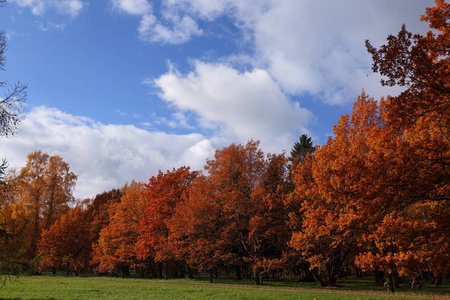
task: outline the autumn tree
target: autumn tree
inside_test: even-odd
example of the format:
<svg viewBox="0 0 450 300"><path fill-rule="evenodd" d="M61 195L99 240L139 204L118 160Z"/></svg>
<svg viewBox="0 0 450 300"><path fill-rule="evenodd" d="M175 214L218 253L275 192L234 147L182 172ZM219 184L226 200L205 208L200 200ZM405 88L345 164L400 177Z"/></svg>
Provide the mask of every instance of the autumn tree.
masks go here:
<svg viewBox="0 0 450 300"><path fill-rule="evenodd" d="M220 255L224 246L220 237L220 229L225 225L221 216L221 209L217 202L211 200L214 196L206 176L198 175L193 181L187 194L177 206L169 223L169 238L171 242L177 250L174 254L178 260L185 260L188 273L190 268L210 273L210 282L212 282L213 275L213 271L223 264L223 257Z"/></svg>
<svg viewBox="0 0 450 300"><path fill-rule="evenodd" d="M245 246L249 232L249 225L252 207L251 194L261 182L265 169L264 153L259 148L259 142L251 140L245 145L233 145L216 151L214 159L207 161L205 169L208 173L209 188L214 196L208 201L213 201L218 207L220 214L218 221L223 224L218 229L215 239L217 244L222 244L219 251L215 254L220 256L225 266L239 268L247 265L245 259L248 255Z"/></svg>
<svg viewBox="0 0 450 300"><path fill-rule="evenodd" d="M108 226L110 219L110 214L114 210L111 208L118 204L122 195L122 191L119 189L111 189L111 190L102 192L91 199L86 199L81 202L86 207L85 212L87 216L89 227L89 233L85 237L89 242L91 246L90 249L95 249L95 244L97 246L100 235L101 230L107 226ZM99 262L96 260L91 261L91 271L98 271Z"/></svg>
<svg viewBox="0 0 450 300"><path fill-rule="evenodd" d="M16 185L17 181L11 180L17 176L10 169L6 176L6 182L0 186L0 195L1 199L0 212L0 274L13 274L18 273L23 269L24 265L21 257L24 250L23 244L25 235L25 230L28 224L24 207L19 203L16 194Z"/></svg>
<svg viewBox="0 0 450 300"><path fill-rule="evenodd" d="M147 192L148 204L139 226L138 250L138 259L145 259L149 257L154 257L154 260L160 264L160 270L162 263L164 266L164 275L167 280L168 276L168 263L177 257L176 253L178 250L169 238L170 233L169 224L177 206L181 202L183 195L190 187L191 183L197 175L197 172L191 172L188 167L181 167L165 173L160 171L157 176L150 178L147 187Z"/></svg>
<svg viewBox="0 0 450 300"><path fill-rule="evenodd" d="M289 193L289 174L287 166L287 160L282 153L279 155L269 155L265 161L265 165L264 172L258 185L252 193L250 199L252 209L249 212L249 230L248 235L244 244L247 253L246 262L253 266L255 283L259 285L262 281L262 276L273 276L274 274L280 279L286 267L284 254L287 250L288 242L291 235L288 224L288 215L286 212L284 204Z"/></svg>
<svg viewBox="0 0 450 300"><path fill-rule="evenodd" d="M443 0L437 0L435 7L427 8L426 14L422 16L422 21L428 21L431 29L425 36L409 33L404 25L397 36L389 35L387 44L377 49L367 42L367 47L373 58L373 70L387 77L381 84L402 86L406 88L398 97L390 97L381 103L385 116L386 125L393 129L398 137L395 145L397 162L395 166L395 191L395 197L391 197L390 211L386 214L386 224L398 224L398 212L406 212L411 215L402 223L412 225L415 249L404 248L400 245L395 245L395 251L386 250L388 246L377 242L379 237L372 237L378 251L369 252L361 256L360 264L369 266L376 261L380 264L397 268L402 272L414 273L420 271L420 260L429 262L438 282L449 271L449 257L443 253L449 253L449 234L445 220L450 218L448 206L450 192L449 188L450 176L449 168L450 158L450 108L449 93L450 89L449 70L449 34L450 4ZM397 253L395 260L378 258L379 252ZM419 220L426 223L429 228L415 227ZM403 239L406 241L413 242L409 239ZM399 217L406 217L404 213ZM433 241L428 240L433 236Z"/></svg>
<svg viewBox="0 0 450 300"><path fill-rule="evenodd" d="M104 261L100 261L98 252L94 251L98 248L101 231L109 226L110 220L114 214L114 211L122 196L122 191L117 189L113 189L97 195L93 198L84 200L46 230L42 234L39 244L39 250L42 260L40 266L41 270L61 271L74 272L78 275L78 272L99 271L99 266Z"/></svg>
<svg viewBox="0 0 450 300"><path fill-rule="evenodd" d="M344 262L357 241L357 237L354 233L355 228L347 212L346 194L342 194L340 187L346 187L345 181L340 178L346 171L331 167L338 162L338 166L345 166L346 161L339 162L347 158L346 152L350 150L348 134L348 116L343 116L334 130L336 136L334 140L330 138L327 144L317 149L314 156L307 157L304 165L297 165L293 177L295 185L295 191L299 198L303 199L301 204L302 218L301 229L293 234L291 244L293 248L301 252L310 264L310 268L316 280L323 286L334 286L340 273ZM358 147L353 150L358 151Z"/></svg>
<svg viewBox="0 0 450 300"><path fill-rule="evenodd" d="M263 153L259 148L259 142L250 141L245 145L232 145L216 151L214 158L206 161L205 169L208 175L199 177L194 182L185 201L181 203L176 213L176 218L185 226L179 226L173 231L178 233L178 241L182 241L187 245L188 259L189 264L200 270L210 272L210 280L215 269L220 268L234 269L239 279L241 275L241 269L249 267L255 272L255 283L260 284L259 275L266 270L272 270L276 259L280 258L280 251L272 249L285 237L280 231L279 236L275 237L271 227L281 226L283 219L281 209L283 184L285 179L285 159L281 156L274 156L266 160Z"/></svg>
<svg viewBox="0 0 450 300"><path fill-rule="evenodd" d="M404 25L397 37L389 35L388 44L376 50L368 41L367 46L374 59L374 70L387 77L381 84L405 86L405 90L398 97L388 97L378 103L363 93L355 103L351 117L344 114L334 128L335 138L317 150L314 156L306 160L305 166L298 167L295 171L296 193L306 198L302 207L304 214L302 229L293 236L292 245L307 256L313 268L337 269L345 253L352 253L351 248L358 247L357 264L364 269L385 270L388 290L394 291L394 274L415 276L426 269L431 269L437 278L448 272L449 235L445 220L450 218L448 206L449 184L449 124L448 35L449 5L443 1L436 1L436 7L428 9L422 20L429 21L432 30L424 36L410 34ZM328 265L333 258L337 258L335 267Z"/></svg>
<svg viewBox="0 0 450 300"><path fill-rule="evenodd" d="M443 0L436 0L436 6L426 10L426 14L420 20L429 22L431 30L424 36L407 31L404 24L397 36L389 35L386 44L377 49L367 40L366 46L373 59L373 71L378 72L387 78L381 81L382 85L392 86L397 85L406 88L398 97L391 97L386 104L392 116L388 121L399 128L415 127L417 123L433 117L433 125L448 130L449 122L448 114L450 105L448 99L450 90L449 77L449 26L450 4ZM440 134L448 136L445 131Z"/></svg>
<svg viewBox="0 0 450 300"><path fill-rule="evenodd" d="M102 192L91 199L85 199L84 203L87 207L88 213L90 216L90 237L92 243L96 243L99 238L101 230L109 224L110 220L110 215L114 210L110 209L119 203L122 196L122 191L119 189L111 189L111 190Z"/></svg>
<svg viewBox="0 0 450 300"><path fill-rule="evenodd" d="M51 156L40 151L36 151L29 154L27 164L20 172L16 190L18 201L25 209L29 225L27 230L29 239L26 246L27 250L24 257L26 259L33 259L37 253L37 247L42 231L47 229L57 220L70 210L69 205L75 201L72 192L77 176L70 170L69 166L59 155Z"/></svg>
<svg viewBox="0 0 450 300"><path fill-rule="evenodd" d="M130 267L139 267L143 270L143 262L137 259L137 250L136 246L139 234L139 225L148 204L147 187L143 184L132 181L132 183L123 187L121 191L122 195L120 202L109 207L109 224L104 227L100 232L98 242L94 243L94 253L93 262L98 265L98 271L116 273L120 268L124 276Z"/></svg>
<svg viewBox="0 0 450 300"><path fill-rule="evenodd" d="M43 231L39 244L39 252L43 258L40 264L40 270L46 270L53 271L65 269L67 273L74 272L77 276L79 272L84 272L88 271L90 266L92 249L89 237L90 227L89 216L85 208L78 206L69 211L68 213L58 220L47 230Z"/></svg>

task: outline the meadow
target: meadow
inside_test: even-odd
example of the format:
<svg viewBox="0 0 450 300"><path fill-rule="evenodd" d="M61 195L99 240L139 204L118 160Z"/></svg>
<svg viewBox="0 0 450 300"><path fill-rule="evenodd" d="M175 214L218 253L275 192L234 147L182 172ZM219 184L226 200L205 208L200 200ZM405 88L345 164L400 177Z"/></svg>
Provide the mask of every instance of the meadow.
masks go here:
<svg viewBox="0 0 450 300"><path fill-rule="evenodd" d="M447 282L439 288L424 283L422 289L409 290L406 284L401 285L394 295L386 293L383 287L375 285L373 278L341 280L338 288L318 288L317 283L308 283L288 281L267 281L261 286L253 286L251 280L244 280L238 281L227 278L218 278L212 285L207 281L207 277L199 277L195 280L181 279L171 279L167 280L153 279L100 277L53 275L46 275L42 276L23 276L7 280L4 286L0 288L0 299L318 299L409 299L413 298L422 299L450 299L450 284Z"/></svg>

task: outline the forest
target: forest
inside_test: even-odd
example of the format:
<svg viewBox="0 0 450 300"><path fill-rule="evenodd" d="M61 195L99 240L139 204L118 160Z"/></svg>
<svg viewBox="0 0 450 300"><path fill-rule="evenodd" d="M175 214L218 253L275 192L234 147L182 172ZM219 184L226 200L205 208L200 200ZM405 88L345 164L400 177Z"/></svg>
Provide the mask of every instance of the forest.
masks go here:
<svg viewBox="0 0 450 300"><path fill-rule="evenodd" d="M133 272L150 277L192 277L201 272L209 273L211 282L217 274L233 274L238 279L250 275L258 286L266 278L281 278L293 276L305 281L316 281L322 286L336 286L339 277L371 274L392 293L399 278L425 278L438 285L450 275L450 97L450 46L450 4L443 0L436 0L436 6L427 9L421 20L429 23L430 31L424 35L412 34L404 25L398 35L389 35L386 44L376 49L368 40L366 46L373 60L373 71L383 75L382 85L403 87L403 93L376 100L363 91L354 103L352 113L341 116L326 144L314 146L309 136L302 135L289 154L264 154L255 139L243 144L232 144L216 151L214 157L207 160L203 171L195 171L186 166L159 173L144 183L132 181L119 188L103 192L91 199L75 201L73 191L77 178L63 158L37 150L28 155L26 167L16 171L9 169L5 160L0 169L0 274L52 272L115 274L126 276ZM19 83L10 93L10 97L0 98L1 136L15 134L17 101L24 101L26 87ZM0 43L0 69L3 65L4 43Z"/></svg>

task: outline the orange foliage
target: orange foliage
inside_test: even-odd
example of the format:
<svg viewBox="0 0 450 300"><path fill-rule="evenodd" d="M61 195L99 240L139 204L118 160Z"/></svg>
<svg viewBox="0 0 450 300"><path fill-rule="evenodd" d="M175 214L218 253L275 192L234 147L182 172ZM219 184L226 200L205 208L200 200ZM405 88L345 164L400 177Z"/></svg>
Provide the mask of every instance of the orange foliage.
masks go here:
<svg viewBox="0 0 450 300"><path fill-rule="evenodd" d="M430 22L431 27L438 30L437 34L430 31L426 36L412 35L403 27L397 37L388 36L388 44L377 50L367 41L367 46L374 59L374 70L388 77L381 84L406 86L406 90L397 97L389 97L378 104L363 93L355 103L351 117L343 115L334 129L335 138L330 140L293 173L297 194L305 199L302 206L304 217L301 231L293 235L292 246L308 257L312 269L325 267L335 278L339 272L330 270L338 268L345 255L352 253L352 248L359 251L355 262L364 269L381 269L390 274L396 273L413 275L431 269L437 277L448 273L450 265L448 219L450 219L449 201L450 123L448 33L450 11L448 2L436 1L436 8L427 9L427 14L422 19Z"/></svg>
<svg viewBox="0 0 450 300"><path fill-rule="evenodd" d="M288 235L283 207L284 196L287 191L287 177L286 160L283 155L273 155L266 160L262 151L258 148L259 142L251 141L244 145L234 145L216 151L214 160L208 160L205 169L209 176L199 176L194 182L185 201L180 203L172 220L178 220L171 223L171 238L184 250L183 254L189 264L200 270L212 272L215 268L222 267L235 268L239 279L240 268L249 264L254 270L256 283L259 283L259 275L277 269L278 271L282 260L282 252L285 247Z"/></svg>
<svg viewBox="0 0 450 300"><path fill-rule="evenodd" d="M15 194L19 203L24 209L26 213L26 219L29 225L27 227L27 242L26 251L24 254L24 259L34 259L37 253L37 247L42 231L47 229L57 220L69 211L69 204L74 202L72 192L77 176L70 170L69 166L59 155L51 156L40 151L36 151L29 154L26 166L21 170L16 187Z"/></svg>
<svg viewBox="0 0 450 300"><path fill-rule="evenodd" d="M138 237L138 227L148 203L148 199L146 187L142 184L134 182L126 186L122 189L122 196L119 203L110 207L109 220L109 224L103 227L99 235L98 243L94 243L94 255L93 260L94 264L98 264L97 270L101 272L115 272L119 266L133 267L140 264L136 257L136 245Z"/></svg>
<svg viewBox="0 0 450 300"><path fill-rule="evenodd" d="M87 271L90 265L92 248L91 247L91 242L88 238L90 229L90 224L87 211L78 206L65 215L59 220L49 229L43 232L39 245L39 252L43 254L43 259L40 265L41 269L46 270L59 270L66 266L67 272L75 272L75 273Z"/></svg>
<svg viewBox="0 0 450 300"><path fill-rule="evenodd" d="M139 259L144 259L153 256L156 262L161 262L171 260L175 258L178 250L169 239L169 225L173 214L177 206L182 200L183 195L189 188L192 182L197 175L197 172L191 172L188 167L182 167L172 171L167 171L165 174L160 171L156 177L150 178L147 188L147 197L149 201L139 227L138 247L137 252Z"/></svg>

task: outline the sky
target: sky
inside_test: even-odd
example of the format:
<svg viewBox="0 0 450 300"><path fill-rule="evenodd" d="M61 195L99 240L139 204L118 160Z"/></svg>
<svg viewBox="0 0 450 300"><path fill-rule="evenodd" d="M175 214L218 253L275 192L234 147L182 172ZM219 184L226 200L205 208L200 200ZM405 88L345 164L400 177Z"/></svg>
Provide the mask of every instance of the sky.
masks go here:
<svg viewBox="0 0 450 300"><path fill-rule="evenodd" d="M6 70L0 73L0 82L7 79L11 84L18 80L28 85L28 99L24 108L25 117L16 136L0 139L0 157L7 159L10 167L19 169L25 165L27 154L37 150L62 157L78 177L74 195L79 199L90 198L101 192L120 187L132 180L146 182L160 170L165 171L186 165L195 170L202 170L207 158L212 159L216 150L234 143L245 143L250 140L259 140L261 149L266 153L289 153L301 134L308 134L317 145L325 144L340 116L351 111L354 102L362 90L376 99L401 92L398 88L381 87L379 75L372 72L372 60L365 47L366 38L377 48L385 43L388 35L397 33L404 23L411 32L424 34L429 29L427 23L420 22L420 16L435 3L430 0L315 0L44 0L8 0L7 5L0 9L0 27L7 35Z"/></svg>

